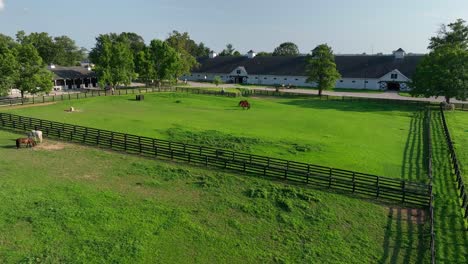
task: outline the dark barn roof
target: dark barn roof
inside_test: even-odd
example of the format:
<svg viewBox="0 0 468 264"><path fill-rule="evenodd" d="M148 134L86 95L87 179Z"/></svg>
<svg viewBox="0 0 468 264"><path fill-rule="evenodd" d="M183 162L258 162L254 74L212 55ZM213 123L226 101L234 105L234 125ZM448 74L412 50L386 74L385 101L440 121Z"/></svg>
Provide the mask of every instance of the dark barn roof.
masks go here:
<svg viewBox="0 0 468 264"><path fill-rule="evenodd" d="M65 79L70 79L91 78L95 78L97 74L93 71L89 71L86 67L75 66L77 67L65 67L57 66L54 68L49 70L54 73L54 80Z"/></svg>
<svg viewBox="0 0 468 264"><path fill-rule="evenodd" d="M220 56L212 59L207 57L199 58L200 67L192 71L195 73L222 73L226 74L230 73L238 67L243 66L249 74L256 75L274 75L297 76L306 76L305 70L307 57L305 56L286 57L278 56L263 56L250 59L246 57L234 57ZM423 55L415 55L407 56L402 59L397 59L392 55L336 55L335 59L337 67L343 78L379 78L393 70L397 69L410 79Z"/></svg>

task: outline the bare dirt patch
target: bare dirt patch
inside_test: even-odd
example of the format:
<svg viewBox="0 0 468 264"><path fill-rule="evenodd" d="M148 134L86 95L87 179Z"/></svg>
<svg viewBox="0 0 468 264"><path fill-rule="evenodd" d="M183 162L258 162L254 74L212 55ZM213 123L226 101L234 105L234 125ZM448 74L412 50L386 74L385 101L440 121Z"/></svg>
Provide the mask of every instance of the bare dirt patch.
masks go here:
<svg viewBox="0 0 468 264"><path fill-rule="evenodd" d="M406 208L390 207L389 210L389 217L391 217L400 221L407 222L409 222L413 224L417 224L421 225L425 223L426 221L426 210L418 208Z"/></svg>
<svg viewBox="0 0 468 264"><path fill-rule="evenodd" d="M53 142L47 141L40 144L38 144L35 148L35 149L40 150L54 151L61 150L67 147L69 145L64 143L58 142Z"/></svg>

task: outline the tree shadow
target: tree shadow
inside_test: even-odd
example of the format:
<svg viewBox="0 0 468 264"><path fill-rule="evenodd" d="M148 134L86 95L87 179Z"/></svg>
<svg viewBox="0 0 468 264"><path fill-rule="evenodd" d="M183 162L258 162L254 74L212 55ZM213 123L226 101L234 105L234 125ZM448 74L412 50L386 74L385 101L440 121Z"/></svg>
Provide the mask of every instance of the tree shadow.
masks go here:
<svg viewBox="0 0 468 264"><path fill-rule="evenodd" d="M427 263L429 258L428 249L429 242L425 234L426 213L424 209L405 208L395 207L390 207L389 210L384 241L383 245L384 253L378 263L382 264L389 263Z"/></svg>
<svg viewBox="0 0 468 264"><path fill-rule="evenodd" d="M446 263L468 263L468 240L465 222L458 194L457 185L451 164L448 147L444 133L440 111L432 111L431 127L432 125L433 171L434 210L436 241L436 258L437 262Z"/></svg>
<svg viewBox="0 0 468 264"><path fill-rule="evenodd" d="M281 101L278 103L294 106L306 108L322 109L327 110L335 110L351 112L381 112L390 111L411 112L422 109L423 105L419 103L414 103L406 102L402 103L386 101L377 102L373 99L369 99L367 100L363 98L360 100L351 101L327 100L323 100L312 98L308 98L304 99L294 99Z"/></svg>

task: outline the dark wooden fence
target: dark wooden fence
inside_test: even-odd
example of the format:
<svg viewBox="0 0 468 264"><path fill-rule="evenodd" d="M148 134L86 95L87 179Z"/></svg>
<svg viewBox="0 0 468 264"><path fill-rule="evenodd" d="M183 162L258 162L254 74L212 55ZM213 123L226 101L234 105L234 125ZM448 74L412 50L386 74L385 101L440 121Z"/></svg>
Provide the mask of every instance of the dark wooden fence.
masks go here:
<svg viewBox="0 0 468 264"><path fill-rule="evenodd" d="M22 98L21 97L7 98L0 98L0 106L26 105L31 104L35 104L48 103L58 101L81 99L90 98L90 97L107 96L126 95L163 92L188 92L196 94L215 95L231 97L236 97L242 94L228 91L224 92L215 90L209 90L201 88L200 89L192 88L170 87L144 87L146 88L137 87L133 88L118 89L113 92L100 90L87 90L78 92L70 93L26 97Z"/></svg>
<svg viewBox="0 0 468 264"><path fill-rule="evenodd" d="M456 153L450 133L446 120L445 114L442 105L440 108L441 114L445 135L449 149L450 154L453 168L455 173L459 192L459 196L462 201L462 207L464 211L464 216L467 221L468 219L468 194L464 182L459 161L458 161Z"/></svg>
<svg viewBox="0 0 468 264"><path fill-rule="evenodd" d="M430 197L429 210L430 238L431 263L434 264L436 263L435 239L434 218L434 198L432 185L433 183L433 179L432 156L432 152L431 117L431 109L429 106L426 111L425 122L425 130L424 128L426 141L427 164L426 162L427 168L428 177L430 180L430 188L429 195Z"/></svg>
<svg viewBox="0 0 468 264"><path fill-rule="evenodd" d="M44 131L44 136L121 151L155 157L162 157L180 161L232 170L247 173L252 173L260 176L300 183L316 187L320 187L353 193L370 198L377 198L389 201L425 207L429 206L430 198L430 186L425 184L390 178L383 177L351 171L261 156L202 146L192 145L104 130L62 123L4 113L0 113L0 126L7 128L25 131L33 129Z"/></svg>

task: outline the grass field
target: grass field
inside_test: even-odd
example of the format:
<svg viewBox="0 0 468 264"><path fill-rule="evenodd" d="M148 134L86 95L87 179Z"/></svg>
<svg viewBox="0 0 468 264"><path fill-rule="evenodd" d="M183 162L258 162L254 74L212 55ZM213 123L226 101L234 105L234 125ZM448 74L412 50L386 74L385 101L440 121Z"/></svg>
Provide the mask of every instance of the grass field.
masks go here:
<svg viewBox="0 0 468 264"><path fill-rule="evenodd" d="M248 176L230 174L115 153L81 146L48 141L33 150L27 149L15 150L13 141L18 135L0 130L0 201L0 263L386 263L428 263L426 227L421 211L384 206L337 194L289 186Z"/></svg>
<svg viewBox="0 0 468 264"><path fill-rule="evenodd" d="M458 111L446 111L446 116L449 128L451 133L452 139L454 143L459 161L462 168L463 175L466 183L468 183L468 112Z"/></svg>
<svg viewBox="0 0 468 264"><path fill-rule="evenodd" d="M188 94L164 93L166 94L147 94L143 102L134 101L132 96L103 97L61 102L52 105L4 110L16 114L140 135L224 148L310 163L404 179L426 181L426 176L423 169L422 112L417 107L364 102L321 101L308 98L248 98L252 105L252 110L243 110L236 105L240 99ZM71 113L63 111L73 105L79 112Z"/></svg>
<svg viewBox="0 0 468 264"><path fill-rule="evenodd" d="M380 90L363 89L345 88L334 88L330 91L337 92L347 92L366 93L384 93L384 91ZM240 87L249 88L247 87L255 88L275 87L277 86L273 85L264 85L246 84L238 84L235 86ZM303 89L318 90L317 88L306 86L295 86L295 89Z"/></svg>

